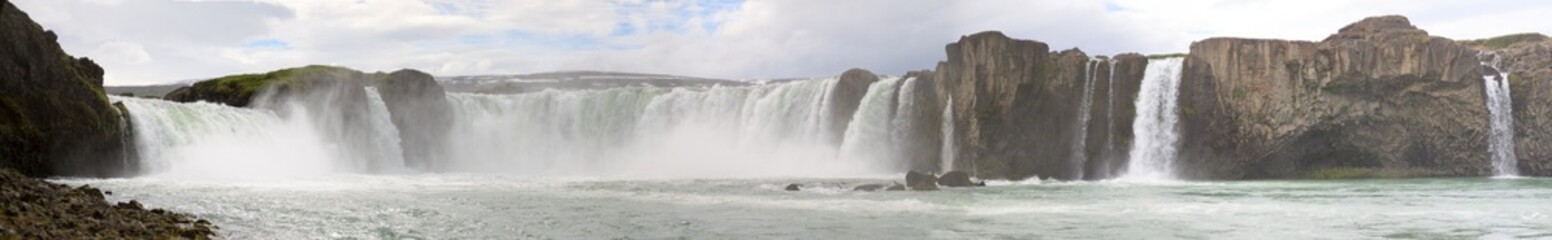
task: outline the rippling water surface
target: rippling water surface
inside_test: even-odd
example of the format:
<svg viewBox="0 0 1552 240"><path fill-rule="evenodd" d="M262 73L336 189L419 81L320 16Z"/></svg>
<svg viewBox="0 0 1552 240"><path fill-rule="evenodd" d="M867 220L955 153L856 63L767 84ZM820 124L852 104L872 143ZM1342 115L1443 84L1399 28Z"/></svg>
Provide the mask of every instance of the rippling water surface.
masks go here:
<svg viewBox="0 0 1552 240"><path fill-rule="evenodd" d="M846 186L894 179L768 179L632 180L568 178L525 178L471 175L367 176L343 175L319 179L260 182L217 182L161 179L59 180L71 184L90 184L113 192L112 200L136 199L148 206L195 214L216 223L225 237L241 239L350 238L377 239L514 239L649 239L685 237L695 239L762 238L791 239L962 239L967 238L1060 239L1083 238L1129 239L1486 238L1491 239L1552 238L1552 179L1421 179L1399 180L1191 182L1172 183L1080 182L994 182L991 187L930 192L850 192ZM801 183L810 187L798 193L781 190L787 183Z"/></svg>

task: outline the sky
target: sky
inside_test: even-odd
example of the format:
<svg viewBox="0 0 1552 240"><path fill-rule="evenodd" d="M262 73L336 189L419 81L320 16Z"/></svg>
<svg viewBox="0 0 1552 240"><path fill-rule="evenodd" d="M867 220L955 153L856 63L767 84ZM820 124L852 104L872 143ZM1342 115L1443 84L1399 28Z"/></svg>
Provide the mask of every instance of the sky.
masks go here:
<svg viewBox="0 0 1552 240"><path fill-rule="evenodd" d="M1480 1L1426 0L1316 1L1304 0L988 0L966 1L914 0L447 0L11 0L41 25L58 33L62 46L74 56L93 58L107 70L106 85L143 85L202 79L315 64L335 65L367 71L391 71L410 67L440 76L529 73L574 70L624 71L732 79L763 79L832 76L851 68L865 68L884 75L930 68L946 57L943 46L966 35L989 30L1001 31L1012 37L1046 42L1053 50L1079 48L1093 56L1133 52L1148 54L1185 52L1193 41L1213 37L1271 38L1319 41L1347 24L1369 16L1400 14L1434 35L1457 39L1473 39L1525 32L1552 33L1552 0L1502 0Z"/></svg>

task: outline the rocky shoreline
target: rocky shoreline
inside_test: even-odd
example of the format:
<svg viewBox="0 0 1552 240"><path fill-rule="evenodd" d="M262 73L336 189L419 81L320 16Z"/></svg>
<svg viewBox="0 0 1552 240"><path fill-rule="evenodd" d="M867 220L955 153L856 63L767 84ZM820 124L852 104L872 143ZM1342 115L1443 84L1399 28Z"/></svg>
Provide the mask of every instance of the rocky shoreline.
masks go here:
<svg viewBox="0 0 1552 240"><path fill-rule="evenodd" d="M149 209L134 201L110 204L103 196L110 193L88 186L73 187L28 177L9 169L0 169L0 199L6 199L0 202L0 238L41 239L107 239L120 238L143 239L166 239L170 238L205 239L215 237L215 228L210 222L190 216L159 209Z"/></svg>

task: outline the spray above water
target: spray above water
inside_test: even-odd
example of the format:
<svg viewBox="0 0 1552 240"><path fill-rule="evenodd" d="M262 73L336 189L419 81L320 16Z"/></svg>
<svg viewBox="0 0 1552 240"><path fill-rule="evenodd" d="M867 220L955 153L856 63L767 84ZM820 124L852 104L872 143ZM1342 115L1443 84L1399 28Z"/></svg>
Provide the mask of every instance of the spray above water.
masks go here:
<svg viewBox="0 0 1552 240"><path fill-rule="evenodd" d="M1490 114L1491 134L1489 140L1489 150L1492 156L1494 175L1498 177L1514 177L1518 176L1517 156L1515 150L1514 131L1512 109L1512 102L1508 72L1501 68L1501 58L1495 54L1485 54L1481 57L1490 59L1480 64L1494 69L1498 74L1484 76L1484 87L1487 98L1486 106Z"/></svg>
<svg viewBox="0 0 1552 240"><path fill-rule="evenodd" d="M1176 153L1178 135L1176 127L1178 120L1177 103L1183 58L1166 58L1168 59L1150 60L1146 69L1136 103L1137 115L1133 125L1134 139L1130 154L1130 159L1126 172L1120 179L1146 181L1170 180L1175 178L1173 166Z"/></svg>
<svg viewBox="0 0 1552 240"><path fill-rule="evenodd" d="M314 176L336 171L338 166L333 162L333 148L302 118L291 120L281 118L269 110L238 108L208 103L178 103L159 100L117 97L110 97L114 101L121 101L130 111L136 133L136 145L143 170L154 176L177 178L212 179L263 179Z"/></svg>

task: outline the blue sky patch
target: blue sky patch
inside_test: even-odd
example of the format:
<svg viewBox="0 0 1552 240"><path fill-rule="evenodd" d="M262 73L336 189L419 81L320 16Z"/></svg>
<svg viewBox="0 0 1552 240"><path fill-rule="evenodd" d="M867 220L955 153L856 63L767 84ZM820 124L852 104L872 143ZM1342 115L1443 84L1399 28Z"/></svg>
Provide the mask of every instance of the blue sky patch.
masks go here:
<svg viewBox="0 0 1552 240"><path fill-rule="evenodd" d="M242 47L246 49L250 49L285 50L291 50L293 47L288 43L284 41L278 39L270 38L259 39L250 41L243 44Z"/></svg>

